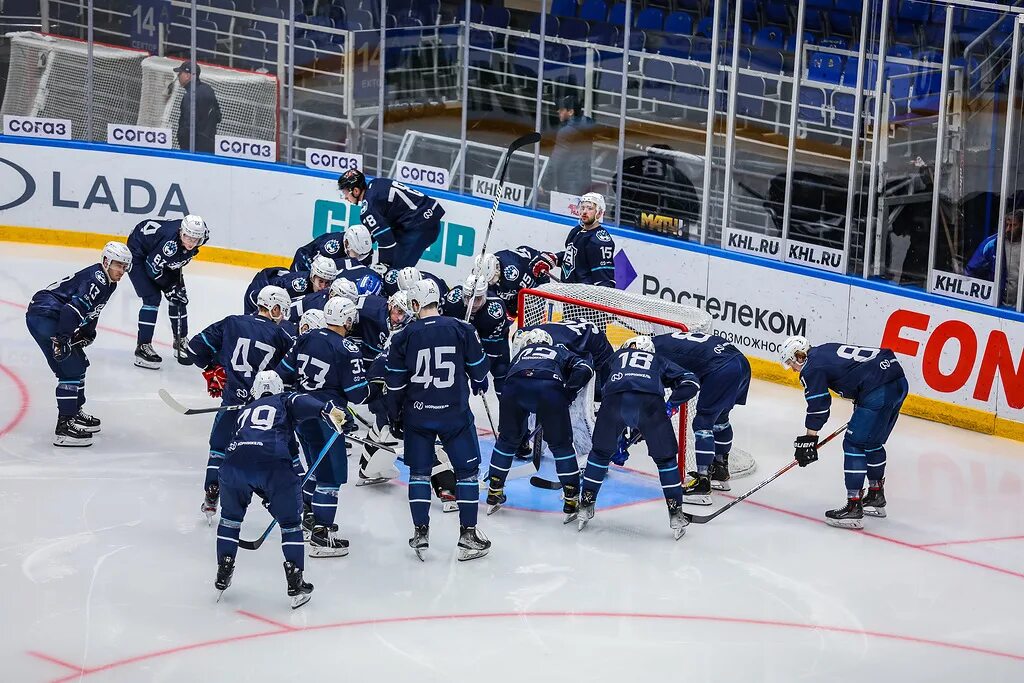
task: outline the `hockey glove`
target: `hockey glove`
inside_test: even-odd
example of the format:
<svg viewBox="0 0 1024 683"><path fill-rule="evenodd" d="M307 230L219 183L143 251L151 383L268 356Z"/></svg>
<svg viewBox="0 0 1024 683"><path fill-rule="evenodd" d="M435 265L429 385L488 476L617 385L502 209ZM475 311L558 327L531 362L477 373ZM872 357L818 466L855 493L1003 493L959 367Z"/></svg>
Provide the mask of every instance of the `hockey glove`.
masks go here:
<svg viewBox="0 0 1024 683"><path fill-rule="evenodd" d="M165 291L165 297L169 303L181 306L187 305L189 301L184 284L176 284Z"/></svg>
<svg viewBox="0 0 1024 683"><path fill-rule="evenodd" d="M345 426L347 419L347 415L344 409L337 407L333 401L328 401L320 415L333 426L336 432L341 433L345 432Z"/></svg>
<svg viewBox="0 0 1024 683"><path fill-rule="evenodd" d="M389 426L391 433L395 438L400 439L404 439L404 435L403 420L400 418L396 418L391 422Z"/></svg>
<svg viewBox="0 0 1024 683"><path fill-rule="evenodd" d="M86 326L77 328L72 335L71 340L71 346L79 346L84 348L90 345L96 339L96 330L90 326Z"/></svg>
<svg viewBox="0 0 1024 683"><path fill-rule="evenodd" d="M617 452L611 459L614 464L621 466L625 465L629 455L628 449L629 445L629 431L628 429L619 436L617 443Z"/></svg>
<svg viewBox="0 0 1024 683"><path fill-rule="evenodd" d="M680 410L680 406L672 401L667 401L665 405L666 413L667 417L671 418L677 414Z"/></svg>
<svg viewBox="0 0 1024 683"><path fill-rule="evenodd" d="M220 398L226 385L226 374L223 366L213 365L203 371L203 375L207 383L207 390L209 395L214 398Z"/></svg>
<svg viewBox="0 0 1024 683"><path fill-rule="evenodd" d="M391 265L384 263L376 263L371 266L371 269L374 271L383 279L386 273L391 270Z"/></svg>
<svg viewBox="0 0 1024 683"><path fill-rule="evenodd" d="M530 264L531 273L535 279L540 279L548 276L550 270L558 265L558 259L556 254L549 252L542 252L532 260Z"/></svg>
<svg viewBox="0 0 1024 683"><path fill-rule="evenodd" d="M817 445L819 440L817 435L803 435L797 437L794 442L795 451L794 456L800 467L804 467L818 460Z"/></svg>
<svg viewBox="0 0 1024 683"><path fill-rule="evenodd" d="M55 336L51 338L53 359L57 362L61 362L67 359L71 353L70 339L66 336Z"/></svg>
<svg viewBox="0 0 1024 683"><path fill-rule="evenodd" d="M471 384L472 393L479 396L484 394L488 391L489 383L488 379L486 376L478 382L474 380Z"/></svg>

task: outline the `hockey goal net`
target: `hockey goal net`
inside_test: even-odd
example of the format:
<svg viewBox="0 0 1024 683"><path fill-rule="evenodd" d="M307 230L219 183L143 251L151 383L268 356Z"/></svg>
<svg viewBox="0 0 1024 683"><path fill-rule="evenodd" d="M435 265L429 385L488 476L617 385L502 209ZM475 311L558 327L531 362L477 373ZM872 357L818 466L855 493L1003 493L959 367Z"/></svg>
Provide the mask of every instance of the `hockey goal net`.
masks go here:
<svg viewBox="0 0 1024 683"><path fill-rule="evenodd" d="M612 347L617 349L628 339L637 335L651 336L677 332L712 332L712 320L709 314L697 308L660 299L609 288L578 284L553 283L520 292L518 322L519 328L564 320L589 321L604 331ZM692 423L697 401L696 397L686 404L673 419L679 445L679 466L682 473L696 470ZM757 466L751 454L733 445L729 459L730 476L737 477L752 473ZM573 408L573 420L584 419L591 434L596 416L592 387L584 391ZM578 455L585 457L589 450L589 443L580 443L579 435L574 435Z"/></svg>

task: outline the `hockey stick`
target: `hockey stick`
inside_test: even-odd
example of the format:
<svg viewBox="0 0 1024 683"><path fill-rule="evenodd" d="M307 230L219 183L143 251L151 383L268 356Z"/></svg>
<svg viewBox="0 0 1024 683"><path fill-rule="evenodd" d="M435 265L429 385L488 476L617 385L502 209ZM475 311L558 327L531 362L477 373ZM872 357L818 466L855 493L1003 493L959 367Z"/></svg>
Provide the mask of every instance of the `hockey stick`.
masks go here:
<svg viewBox="0 0 1024 683"><path fill-rule="evenodd" d="M797 460L793 460L770 477L745 493L731 501L720 509L709 515L705 516L692 515L688 513L684 513L690 521L695 524L706 524L726 511L744 500L791 469L799 464ZM819 449L848 428L847 422L819 443L816 448Z"/></svg>
<svg viewBox="0 0 1024 683"><path fill-rule="evenodd" d="M557 480L552 481L538 476L533 476L530 480L530 484L535 487L547 490L558 490L562 488L561 482ZM631 437L627 443L625 448L629 448L639 442L643 435L637 430ZM540 456L538 450L535 448L535 462L539 471Z"/></svg>
<svg viewBox="0 0 1024 683"><path fill-rule="evenodd" d="M173 410L183 415L193 415L213 413L223 411L230 411L239 410L245 407L245 404L204 408L189 408L179 402L165 389L161 388L158 392L159 397Z"/></svg>
<svg viewBox="0 0 1024 683"><path fill-rule="evenodd" d="M257 550L263 543L277 524L277 520L275 517L260 537L253 541L249 541L239 538L238 541L238 547L246 550ZM336 432L331 436L302 480L300 484L300 488L308 481L329 450L337 439L340 433Z"/></svg>
<svg viewBox="0 0 1024 683"><path fill-rule="evenodd" d="M535 131L522 136L513 141L509 146L502 157L497 187L480 254L481 258L485 255L489 239L501 198L504 192L504 183L507 170L512 157L515 152L525 146L539 142L541 138L540 133ZM481 274L478 268L474 268L474 276L473 289L470 293L471 298L474 294ZM471 302L466 309L464 321L468 323L474 309Z"/></svg>

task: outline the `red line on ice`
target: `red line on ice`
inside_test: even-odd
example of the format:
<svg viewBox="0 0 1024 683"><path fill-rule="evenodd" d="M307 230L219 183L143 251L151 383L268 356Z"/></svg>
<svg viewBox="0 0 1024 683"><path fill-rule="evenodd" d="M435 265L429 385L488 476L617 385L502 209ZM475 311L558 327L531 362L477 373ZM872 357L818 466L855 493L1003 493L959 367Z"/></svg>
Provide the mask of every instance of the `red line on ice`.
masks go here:
<svg viewBox="0 0 1024 683"><path fill-rule="evenodd" d="M251 619L271 625L283 630L300 630L297 628L254 613L243 610L236 610L236 613Z"/></svg>
<svg viewBox="0 0 1024 683"><path fill-rule="evenodd" d="M8 376L14 384L17 390L19 397L19 405L15 414L7 424L0 428L0 438L11 432L24 418L27 413L30 402L30 395L27 386L18 374L5 365L0 364L0 371Z"/></svg>
<svg viewBox="0 0 1024 683"><path fill-rule="evenodd" d="M75 673L55 680L54 683L64 682L141 662L196 650L282 635L292 635L318 631L383 625L445 621L538 618L536 619L642 619L684 622L698 622L770 627L804 631L814 631L868 637L936 647L998 657L1024 662L1024 655L957 643L906 635L819 624L708 615L642 613L537 611L533 612L506 612L409 616L347 621L308 627L282 627L272 631L213 639L141 654L93 667L77 669ZM278 623L271 620L256 617L269 623ZM52 660L65 666L63 662Z"/></svg>
<svg viewBox="0 0 1024 683"><path fill-rule="evenodd" d="M122 336L133 338L137 338L137 333L123 330L103 325L97 325L97 329ZM6 305L24 310L27 310L27 304L0 299L0 304ZM156 345L171 348L171 344L154 340L152 344Z"/></svg>
<svg viewBox="0 0 1024 683"><path fill-rule="evenodd" d="M46 654L35 651L28 651L27 654L34 657L69 669L73 671L78 675L82 674L84 670L82 667L72 664Z"/></svg>
<svg viewBox="0 0 1024 683"><path fill-rule="evenodd" d="M1024 535L1018 535L1014 536L1009 536L985 538L952 541L921 544L916 546L923 549L938 546L958 545L969 544L995 542L1009 540L1024 540Z"/></svg>

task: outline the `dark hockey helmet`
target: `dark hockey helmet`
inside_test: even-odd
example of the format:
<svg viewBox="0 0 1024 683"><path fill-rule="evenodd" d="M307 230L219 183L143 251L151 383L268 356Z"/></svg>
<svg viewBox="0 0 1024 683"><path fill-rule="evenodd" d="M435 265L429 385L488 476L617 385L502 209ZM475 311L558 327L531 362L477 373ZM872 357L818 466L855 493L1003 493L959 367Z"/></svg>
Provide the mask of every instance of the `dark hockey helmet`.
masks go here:
<svg viewBox="0 0 1024 683"><path fill-rule="evenodd" d="M365 190L367 186L365 175L359 169L349 169L338 178L338 184L339 190L349 190L356 189Z"/></svg>

